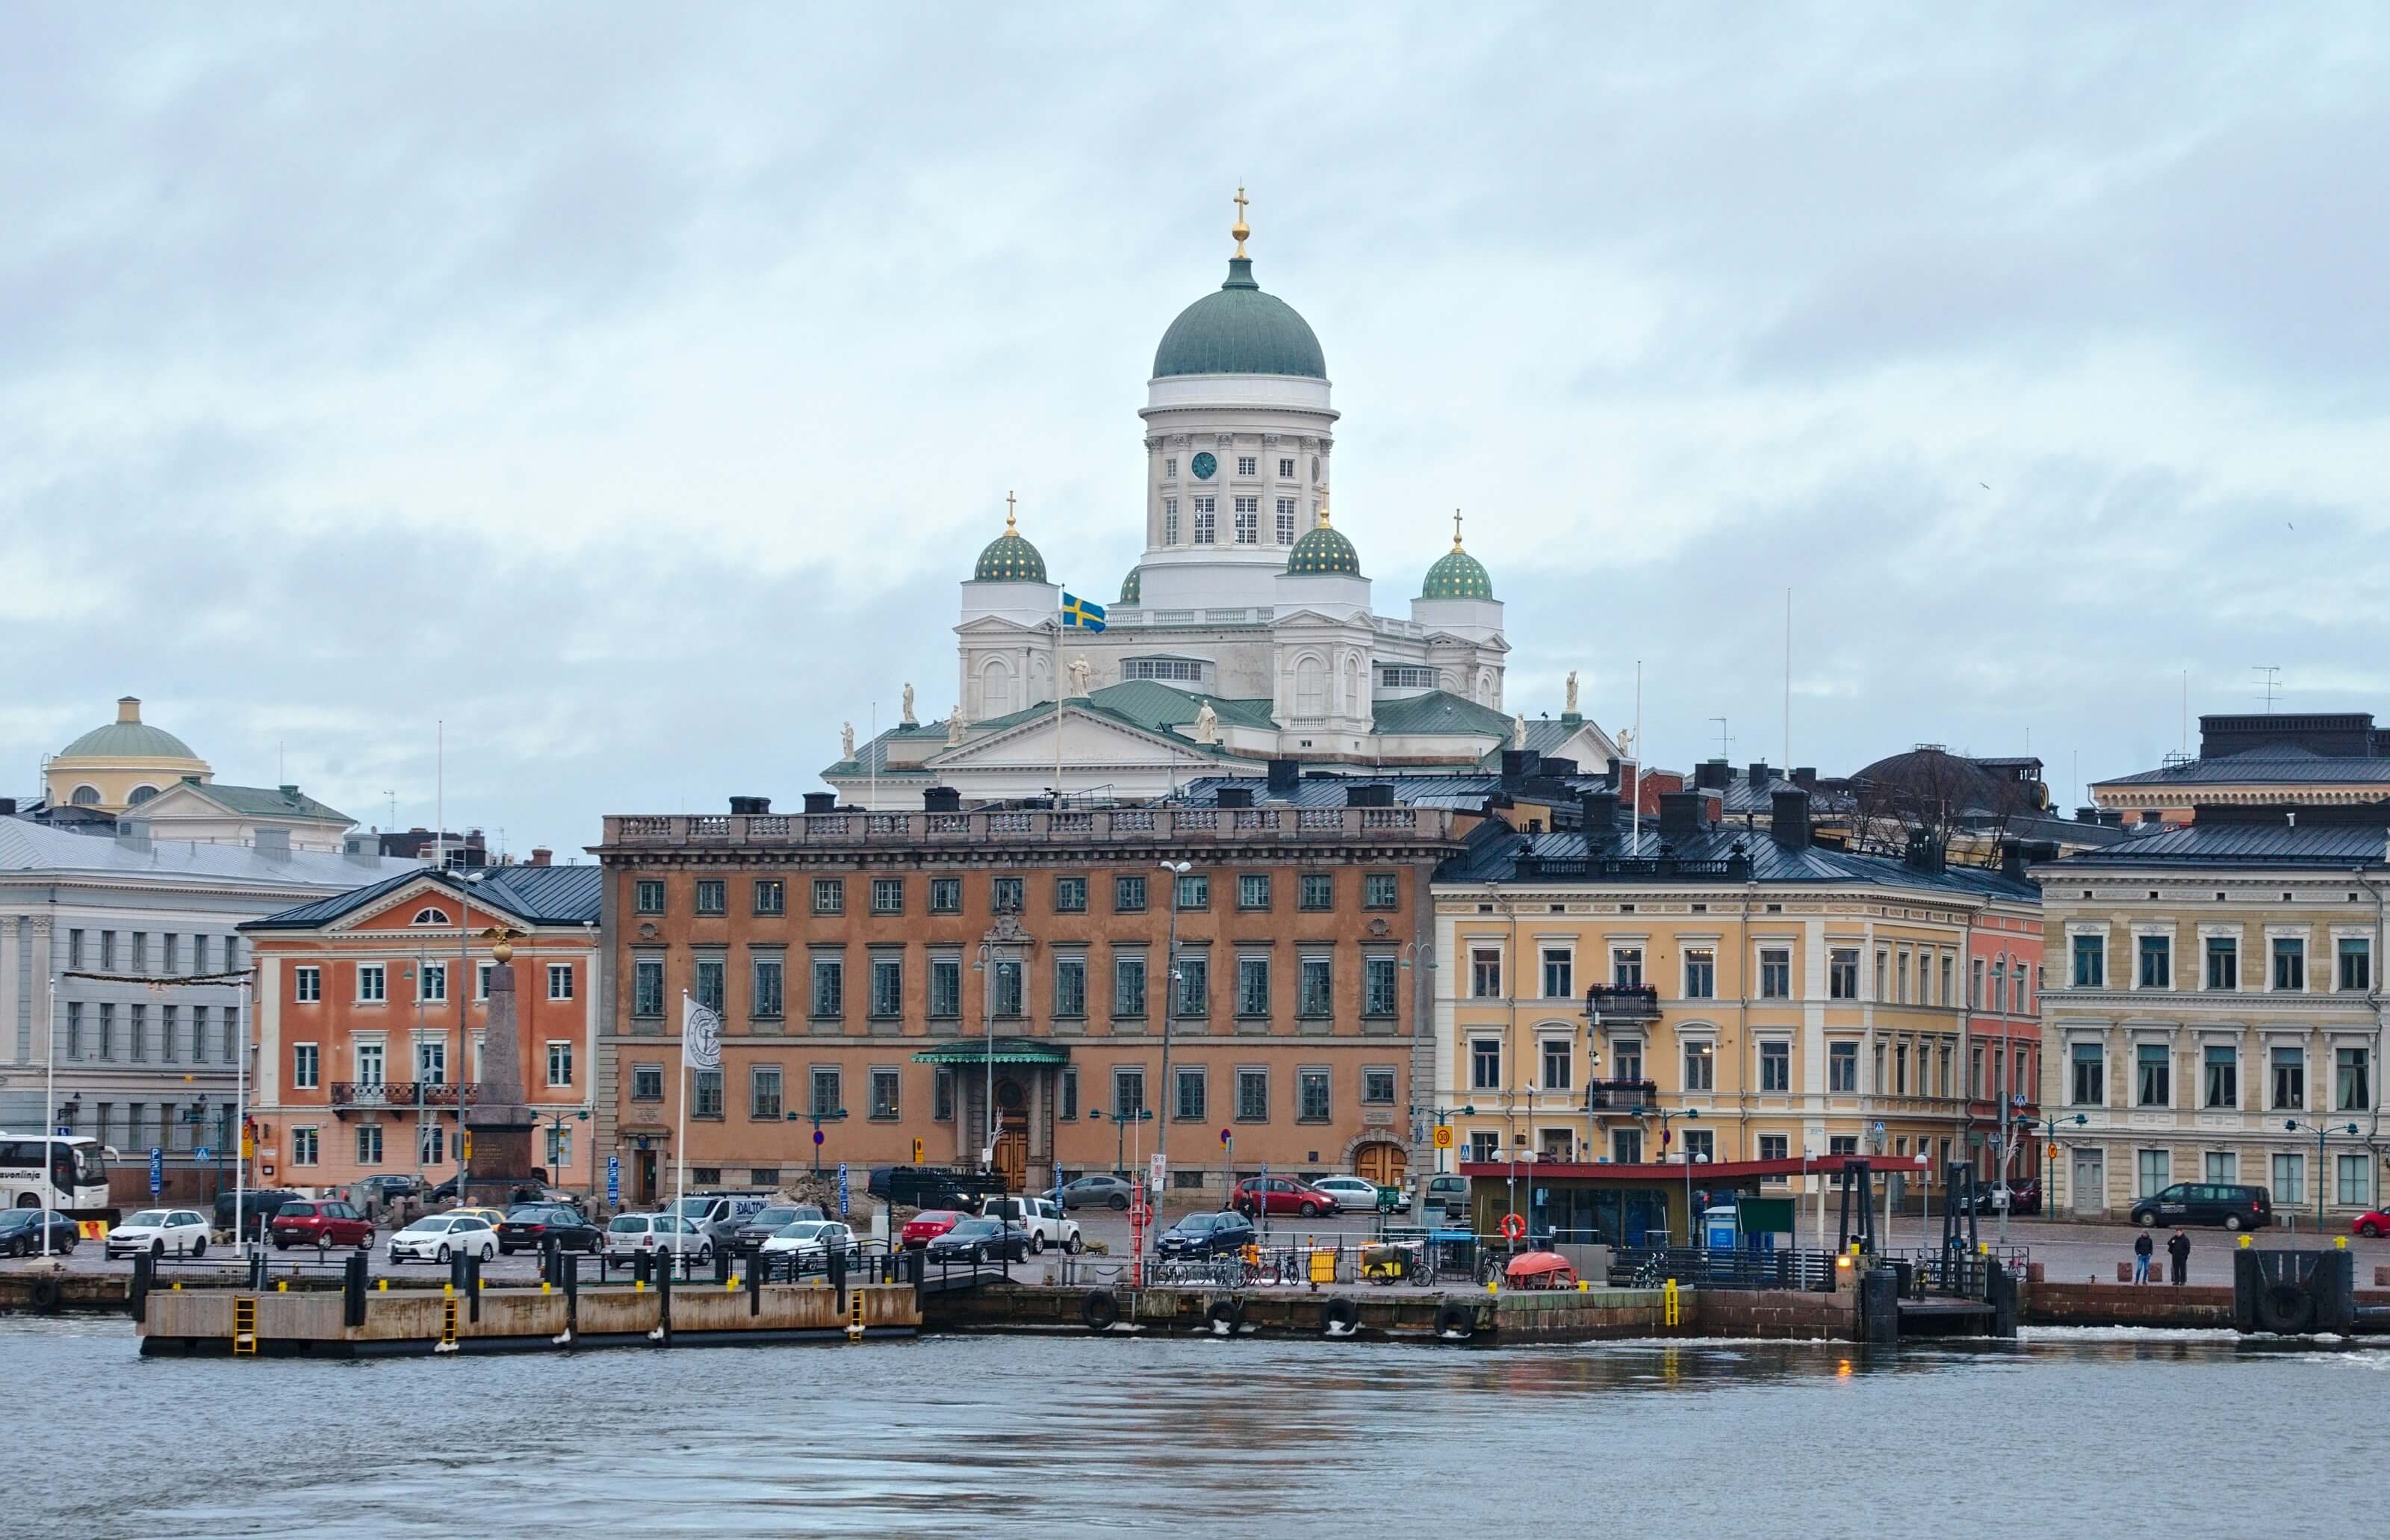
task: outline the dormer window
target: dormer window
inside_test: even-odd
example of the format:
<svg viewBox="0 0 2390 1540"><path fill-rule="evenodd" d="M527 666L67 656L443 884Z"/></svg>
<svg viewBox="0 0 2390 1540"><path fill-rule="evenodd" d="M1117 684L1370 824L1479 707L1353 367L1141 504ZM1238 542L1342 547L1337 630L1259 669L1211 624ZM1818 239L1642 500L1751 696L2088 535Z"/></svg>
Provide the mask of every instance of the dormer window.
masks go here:
<svg viewBox="0 0 2390 1540"><path fill-rule="evenodd" d="M417 926L443 926L449 922L449 918L444 911L437 907L425 907L418 912L410 923Z"/></svg>

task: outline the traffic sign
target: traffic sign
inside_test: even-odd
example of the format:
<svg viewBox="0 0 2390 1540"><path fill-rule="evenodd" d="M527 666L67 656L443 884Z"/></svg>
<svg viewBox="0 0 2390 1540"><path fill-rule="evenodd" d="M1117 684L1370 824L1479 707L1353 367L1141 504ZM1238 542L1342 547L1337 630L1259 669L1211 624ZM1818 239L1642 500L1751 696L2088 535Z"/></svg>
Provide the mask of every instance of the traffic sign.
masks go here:
<svg viewBox="0 0 2390 1540"><path fill-rule="evenodd" d="M1231 1129L1224 1127L1220 1130L1219 1138L1224 1148L1230 1143L1232 1136Z"/></svg>
<svg viewBox="0 0 2390 1540"><path fill-rule="evenodd" d="M825 1143L825 1135L817 1126L812 1136L813 1142L817 1148Z"/></svg>
<svg viewBox="0 0 2390 1540"><path fill-rule="evenodd" d="M849 1168L846 1162L841 1161L837 1168L837 1185L839 1212L842 1218L847 1217L850 1211Z"/></svg>
<svg viewBox="0 0 2390 1540"><path fill-rule="evenodd" d="M464 1161L469 1162L472 1157L472 1132L469 1129L462 1134L460 1141L460 1158Z"/></svg>
<svg viewBox="0 0 2390 1540"><path fill-rule="evenodd" d="M161 1148L153 1146L149 1149L148 1190L151 1196L158 1196L162 1190L163 1153Z"/></svg>
<svg viewBox="0 0 2390 1540"><path fill-rule="evenodd" d="M71 1136L71 1128L68 1125L60 1124L56 1127L55 1132L58 1136L63 1137Z"/></svg>
<svg viewBox="0 0 2390 1540"><path fill-rule="evenodd" d="M1158 1197L1163 1189L1166 1168L1165 1156L1157 1152L1150 1157L1150 1184L1152 1191Z"/></svg>
<svg viewBox="0 0 2390 1540"><path fill-rule="evenodd" d="M1455 1147L1455 1131L1451 1126L1440 1124L1433 1130L1433 1148L1440 1149L1449 1149Z"/></svg>
<svg viewBox="0 0 2390 1540"><path fill-rule="evenodd" d="M609 1155L607 1166L607 1199L610 1206L619 1206L621 1195L621 1163L619 1155Z"/></svg>
<svg viewBox="0 0 2390 1540"><path fill-rule="evenodd" d="M917 1164L922 1162L925 1158L925 1142L921 1137L916 1136L912 1141L912 1160Z"/></svg>
<svg viewBox="0 0 2390 1540"><path fill-rule="evenodd" d="M203 1163L210 1161L213 1159L213 1151L212 1147L203 1145L196 1148L194 1154L195 1160Z"/></svg>

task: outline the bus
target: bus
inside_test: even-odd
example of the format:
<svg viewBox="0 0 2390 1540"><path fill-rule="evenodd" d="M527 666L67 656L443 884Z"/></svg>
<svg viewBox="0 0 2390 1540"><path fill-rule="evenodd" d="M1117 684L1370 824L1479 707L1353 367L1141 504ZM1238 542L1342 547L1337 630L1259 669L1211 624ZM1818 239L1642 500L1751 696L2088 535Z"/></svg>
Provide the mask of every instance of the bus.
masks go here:
<svg viewBox="0 0 2390 1540"><path fill-rule="evenodd" d="M0 1205L20 1208L48 1207L71 1217L115 1220L106 1164L109 1152L99 1140L81 1136L47 1136L0 1131Z"/></svg>

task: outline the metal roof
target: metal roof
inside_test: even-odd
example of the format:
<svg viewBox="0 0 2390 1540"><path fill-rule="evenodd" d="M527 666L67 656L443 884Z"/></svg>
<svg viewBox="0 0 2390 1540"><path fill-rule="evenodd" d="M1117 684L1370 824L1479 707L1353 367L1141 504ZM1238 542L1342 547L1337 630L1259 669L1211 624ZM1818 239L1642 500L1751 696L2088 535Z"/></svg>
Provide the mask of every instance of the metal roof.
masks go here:
<svg viewBox="0 0 2390 1540"><path fill-rule="evenodd" d="M143 841L47 826L19 817L0 817L0 875L25 872L155 877L169 881L235 881L296 888L347 889L393 872L420 870L416 862L381 857L359 858L335 853L298 850L269 855L250 845L198 842L161 837Z"/></svg>
<svg viewBox="0 0 2390 1540"><path fill-rule="evenodd" d="M1654 819L1645 819L1639 840L1624 825L1591 841L1584 831L1562 831L1521 836L1499 821L1489 821L1472 833L1463 853L1440 866L1435 881L1497 882L1519 880L1610 880L1598 870L1605 861L1672 862L1685 880L1727 880L1723 867L1740 856L1750 862L1749 880L1759 883L1861 885L1962 896L2038 903L2038 887L1986 868L1954 866L1940 872L1924 871L1890 857L1861 854L1814 845L1796 849L1781 846L1761 830L1717 825L1690 835L1662 835ZM1523 857L1541 866L1561 868L1523 877L1519 872ZM1657 869L1633 875L1638 879L1668 875ZM1581 875L1566 870L1574 865L1591 868Z"/></svg>
<svg viewBox="0 0 2390 1540"><path fill-rule="evenodd" d="M291 817L351 825L356 820L291 788L258 788L193 780L164 788L161 791L188 790L238 815ZM142 814L135 808L126 816L137 819Z"/></svg>
<svg viewBox="0 0 2390 1540"><path fill-rule="evenodd" d="M1497 711L1446 691L1433 690L1419 695L1376 702L1373 712L1375 731L1389 735L1490 735L1499 738L1507 747L1513 731L1513 719Z"/></svg>
<svg viewBox="0 0 2390 1540"><path fill-rule="evenodd" d="M345 892L269 916L238 927L244 930L315 929L376 904L418 879L429 879L483 906L500 910L533 924L560 925L597 922L603 873L599 866L512 866L481 868L465 875L408 863L408 870Z"/></svg>
<svg viewBox="0 0 2390 1540"><path fill-rule="evenodd" d="M2092 787L2254 784L2390 783L2390 758L2325 755L2286 744L2210 758L2203 758L2148 771L2095 781Z"/></svg>
<svg viewBox="0 0 2390 1540"><path fill-rule="evenodd" d="M2379 824L2291 824L2286 820L2281 824L2196 822L2134 838L2107 848L2081 852L2045 865L2045 868L2217 866L2380 866L2390 863L2390 830Z"/></svg>

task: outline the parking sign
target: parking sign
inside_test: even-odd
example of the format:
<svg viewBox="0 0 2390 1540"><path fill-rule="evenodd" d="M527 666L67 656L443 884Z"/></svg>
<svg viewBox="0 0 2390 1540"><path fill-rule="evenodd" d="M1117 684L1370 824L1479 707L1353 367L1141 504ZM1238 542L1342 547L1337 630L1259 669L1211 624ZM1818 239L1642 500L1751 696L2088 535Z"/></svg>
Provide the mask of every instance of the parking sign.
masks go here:
<svg viewBox="0 0 2390 1540"><path fill-rule="evenodd" d="M842 1219L848 1216L850 1210L849 1169L846 1162L841 1161L837 1169L838 1201L840 1214Z"/></svg>
<svg viewBox="0 0 2390 1540"><path fill-rule="evenodd" d="M148 1191L153 1198L162 1192L162 1149L159 1147L151 1147L148 1151Z"/></svg>
<svg viewBox="0 0 2390 1540"><path fill-rule="evenodd" d="M620 1206L620 1185L621 1164L619 1155L609 1155L607 1169L607 1200L610 1206Z"/></svg>

